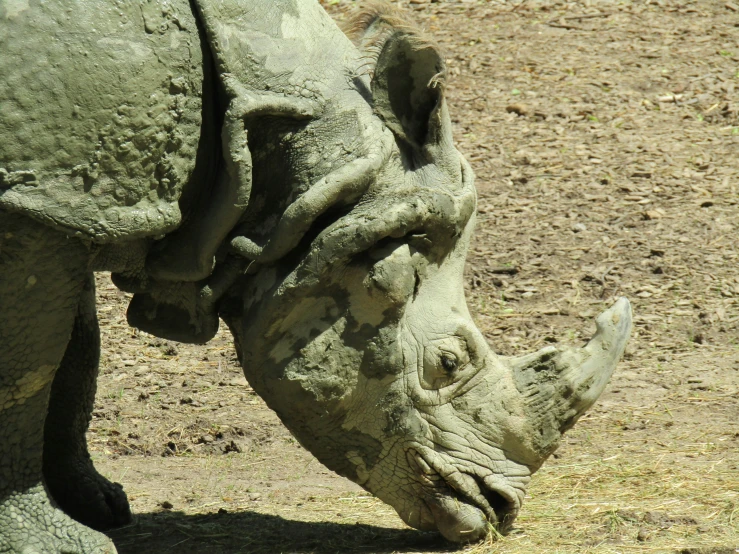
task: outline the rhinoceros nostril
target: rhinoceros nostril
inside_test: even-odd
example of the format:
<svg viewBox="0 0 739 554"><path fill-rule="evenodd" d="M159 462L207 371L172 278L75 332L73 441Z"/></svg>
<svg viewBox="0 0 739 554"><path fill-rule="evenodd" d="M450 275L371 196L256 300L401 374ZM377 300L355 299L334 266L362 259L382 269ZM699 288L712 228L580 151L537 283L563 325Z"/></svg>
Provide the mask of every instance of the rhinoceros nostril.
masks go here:
<svg viewBox="0 0 739 554"><path fill-rule="evenodd" d="M490 505L497 517L499 526L503 528L507 526L512 517L513 511L513 505L501 495L495 491L483 488L482 493Z"/></svg>
<svg viewBox="0 0 739 554"><path fill-rule="evenodd" d="M490 522L496 524L499 531L504 532L513 520L516 511L514 503L497 491L486 486L482 479L472 476L479 488L480 492L487 502L495 515L496 521Z"/></svg>

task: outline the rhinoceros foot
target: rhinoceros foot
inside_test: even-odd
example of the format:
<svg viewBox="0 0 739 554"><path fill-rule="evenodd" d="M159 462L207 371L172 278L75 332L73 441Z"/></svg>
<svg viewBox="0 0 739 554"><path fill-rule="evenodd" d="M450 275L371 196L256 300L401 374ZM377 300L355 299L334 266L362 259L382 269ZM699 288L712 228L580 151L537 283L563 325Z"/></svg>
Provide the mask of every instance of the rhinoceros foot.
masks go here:
<svg viewBox="0 0 739 554"><path fill-rule="evenodd" d="M115 554L116 550L111 540L103 534L92 530L75 521L51 504L41 484L19 493L13 493L0 499L0 552L14 554Z"/></svg>
<svg viewBox="0 0 739 554"><path fill-rule="evenodd" d="M45 467L44 476L51 495L64 512L78 521L94 529L102 531L123 526L132 522L132 516L127 497L121 485L108 480L97 472L90 459L86 458L75 462L66 467Z"/></svg>

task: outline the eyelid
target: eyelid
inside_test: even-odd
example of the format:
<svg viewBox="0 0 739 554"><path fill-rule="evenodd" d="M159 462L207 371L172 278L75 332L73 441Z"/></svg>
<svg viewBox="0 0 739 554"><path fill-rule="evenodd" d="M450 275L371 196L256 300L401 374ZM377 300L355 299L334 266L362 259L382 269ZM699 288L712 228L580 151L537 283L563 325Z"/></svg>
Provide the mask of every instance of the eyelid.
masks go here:
<svg viewBox="0 0 739 554"><path fill-rule="evenodd" d="M456 331L456 336L464 342L464 351L468 354L470 363L477 365L481 357L474 334L464 325L460 325Z"/></svg>
<svg viewBox="0 0 739 554"><path fill-rule="evenodd" d="M457 369L461 369L469 364L470 360L468 353L463 350L458 351L450 348L446 348L442 346L439 348L441 355L448 355L453 357L458 365Z"/></svg>
<svg viewBox="0 0 739 554"><path fill-rule="evenodd" d="M443 345L438 347L439 352L442 354L448 354L453 356L458 359L460 358L460 352L447 346L448 345Z"/></svg>
<svg viewBox="0 0 739 554"><path fill-rule="evenodd" d="M455 355L459 360L463 360L467 363L472 360L473 356L470 347L470 342L467 337L461 334L455 334L450 341L456 348L451 348L445 349L448 343L439 347L440 350L449 351Z"/></svg>

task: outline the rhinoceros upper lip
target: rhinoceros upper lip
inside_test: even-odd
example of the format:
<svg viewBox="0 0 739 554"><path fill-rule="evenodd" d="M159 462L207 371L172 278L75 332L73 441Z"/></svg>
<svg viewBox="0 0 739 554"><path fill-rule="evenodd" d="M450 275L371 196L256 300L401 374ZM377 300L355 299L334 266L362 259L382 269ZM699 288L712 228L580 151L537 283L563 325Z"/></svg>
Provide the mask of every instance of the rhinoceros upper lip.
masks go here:
<svg viewBox="0 0 739 554"><path fill-rule="evenodd" d="M450 490L449 493L458 495L461 500L476 507L482 511L488 520L504 530L513 521L511 515L515 514L517 510L516 500L500 490L486 485L484 480L476 475L454 471L444 470L439 462L429 456L423 456L416 449L408 453L415 458L415 464L423 476L433 485L433 481L441 479Z"/></svg>

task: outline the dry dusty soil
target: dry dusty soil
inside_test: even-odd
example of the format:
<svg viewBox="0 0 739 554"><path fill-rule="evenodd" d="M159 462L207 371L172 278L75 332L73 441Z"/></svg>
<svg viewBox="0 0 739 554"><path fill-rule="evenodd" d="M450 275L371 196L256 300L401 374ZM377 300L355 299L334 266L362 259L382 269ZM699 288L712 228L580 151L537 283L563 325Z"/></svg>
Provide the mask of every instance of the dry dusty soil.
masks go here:
<svg viewBox="0 0 739 554"><path fill-rule="evenodd" d="M608 2L519 1L510 3L471 0L401 3L434 35L449 57L448 96L458 143L478 172L479 222L465 277L471 309L494 348L502 355L533 351L548 343L579 344L594 331L593 316L622 294L633 302L636 326L628 351L600 402L566 437L557 453L534 478L523 510L511 535L461 549L468 553L734 553L739 546L739 84L739 5L730 1L649 0ZM99 297L105 352L97 402L89 437L95 461L105 474L124 484L137 516L134 524L111 533L121 553L363 553L448 552L456 549L435 536L406 528L392 510L351 483L328 472L294 440L246 383L225 332L205 347L173 344L132 330L125 323L126 296L100 276ZM341 20L354 2L326 1L328 11Z"/></svg>

